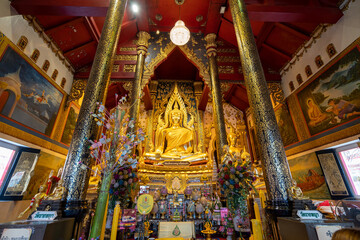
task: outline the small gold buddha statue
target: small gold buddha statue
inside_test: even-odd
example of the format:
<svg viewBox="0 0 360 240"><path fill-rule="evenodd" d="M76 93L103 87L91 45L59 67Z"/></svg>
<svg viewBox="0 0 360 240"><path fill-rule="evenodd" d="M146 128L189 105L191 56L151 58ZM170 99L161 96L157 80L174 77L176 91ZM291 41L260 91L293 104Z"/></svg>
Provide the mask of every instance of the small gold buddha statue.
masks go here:
<svg viewBox="0 0 360 240"><path fill-rule="evenodd" d="M230 154L235 158L239 158L241 157L242 149L236 146L237 144L237 135L232 126L230 132L228 135L229 150L229 154Z"/></svg>
<svg viewBox="0 0 360 240"><path fill-rule="evenodd" d="M53 191L52 193L44 197L44 200L61 200L65 192L65 187L63 185L63 181L64 180L60 179L57 186Z"/></svg>
<svg viewBox="0 0 360 240"><path fill-rule="evenodd" d="M34 196L31 201L30 205L22 212L18 215L18 218L20 218L24 216L27 212L30 212L29 216L30 215L34 212L36 211L40 204L42 199L46 196L46 192L47 186L45 185L41 185L39 188L39 192L36 194Z"/></svg>
<svg viewBox="0 0 360 240"><path fill-rule="evenodd" d="M296 180L292 179L292 184L293 184L291 188L290 186L289 192L293 199L300 200L305 199L309 199L309 197L303 195L303 193L300 187L297 186L297 184Z"/></svg>

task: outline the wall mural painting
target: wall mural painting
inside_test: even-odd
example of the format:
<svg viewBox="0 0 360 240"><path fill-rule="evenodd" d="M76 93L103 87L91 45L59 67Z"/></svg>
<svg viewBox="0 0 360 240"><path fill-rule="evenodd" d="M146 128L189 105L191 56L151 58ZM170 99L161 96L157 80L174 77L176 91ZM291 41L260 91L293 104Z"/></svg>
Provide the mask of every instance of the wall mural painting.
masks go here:
<svg viewBox="0 0 360 240"><path fill-rule="evenodd" d="M58 111L63 99L63 93L59 90L41 74L15 50L11 46L7 46L1 55L0 64L0 115L4 116L11 119L48 136L50 136L54 126Z"/></svg>
<svg viewBox="0 0 360 240"><path fill-rule="evenodd" d="M297 94L298 99L310 133L309 134L314 135L350 121L360 117L360 57L359 46L356 46L323 72Z"/></svg>
<svg viewBox="0 0 360 240"><path fill-rule="evenodd" d="M299 141L298 138L292 119L286 105L282 104L281 104L275 108L275 114L277 122L280 132L281 136L284 146L287 146L294 143Z"/></svg>
<svg viewBox="0 0 360 240"><path fill-rule="evenodd" d="M312 199L328 199L331 197L327 186L325 182L325 178L320 166L317 158L315 153L312 153L305 155L288 160L291 172L293 179L297 181L297 186L301 188L304 194Z"/></svg>
<svg viewBox="0 0 360 240"><path fill-rule="evenodd" d="M78 116L79 112L79 107L76 105L72 103L69 108L69 112L68 113L67 118L62 135L61 140L61 142L67 145L70 145L73 134Z"/></svg>

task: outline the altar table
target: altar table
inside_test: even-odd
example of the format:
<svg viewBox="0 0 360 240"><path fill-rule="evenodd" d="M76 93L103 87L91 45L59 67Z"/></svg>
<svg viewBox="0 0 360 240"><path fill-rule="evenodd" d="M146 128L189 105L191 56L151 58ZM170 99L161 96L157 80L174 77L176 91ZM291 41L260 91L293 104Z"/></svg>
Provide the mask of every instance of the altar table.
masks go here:
<svg viewBox="0 0 360 240"><path fill-rule="evenodd" d="M159 225L159 231L158 238L170 238L181 237L185 239L189 239L194 238L196 237L195 232L195 226L193 221L190 221L186 222L160 222Z"/></svg>

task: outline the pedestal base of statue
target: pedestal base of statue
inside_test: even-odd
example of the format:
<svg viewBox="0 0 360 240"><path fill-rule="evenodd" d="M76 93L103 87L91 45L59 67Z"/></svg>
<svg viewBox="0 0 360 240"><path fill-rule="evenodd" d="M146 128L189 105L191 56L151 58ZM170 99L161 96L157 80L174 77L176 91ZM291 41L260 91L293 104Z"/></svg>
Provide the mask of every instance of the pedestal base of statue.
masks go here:
<svg viewBox="0 0 360 240"><path fill-rule="evenodd" d="M31 229L31 235L30 240L59 240L72 239L72 236L75 219L73 218L66 218L68 219L63 219L48 221L28 221L30 220L22 221L16 221L0 224L0 236L4 237L4 239L9 239L2 236L5 229L16 229L20 231L20 229ZM15 239L21 239L20 237Z"/></svg>
<svg viewBox="0 0 360 240"><path fill-rule="evenodd" d="M331 235L335 230L341 227L344 228L354 228L354 222L345 222L333 220L328 220L324 219L318 220L301 220L297 218L289 217L279 217L278 220L279 233L282 240L310 240L327 239L321 237L323 232L326 236L327 233Z"/></svg>
<svg viewBox="0 0 360 240"><path fill-rule="evenodd" d="M277 218L280 217L291 217L291 210L288 201L278 200L269 200L267 201L266 202L266 206L265 210L266 222L267 223L264 230L266 231L266 235L269 236L273 236L273 239L279 239L279 235L277 225Z"/></svg>
<svg viewBox="0 0 360 240"><path fill-rule="evenodd" d="M37 209L39 211L56 211L57 213L57 217L58 219L62 218L63 214L64 209L65 211L66 201L58 200L42 200L41 203Z"/></svg>
<svg viewBox="0 0 360 240"><path fill-rule="evenodd" d="M297 218L297 211L300 210L316 210L316 206L313 203L311 199L305 199L301 200L295 200L289 201L289 206L291 210L292 215L290 216Z"/></svg>

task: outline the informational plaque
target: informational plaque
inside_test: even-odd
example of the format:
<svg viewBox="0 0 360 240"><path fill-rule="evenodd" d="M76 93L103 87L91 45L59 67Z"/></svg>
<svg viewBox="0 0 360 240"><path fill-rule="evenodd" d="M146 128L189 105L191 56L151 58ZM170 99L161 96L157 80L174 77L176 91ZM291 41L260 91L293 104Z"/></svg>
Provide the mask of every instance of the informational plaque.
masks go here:
<svg viewBox="0 0 360 240"><path fill-rule="evenodd" d="M341 226L331 225L317 225L319 226L315 226L315 227L318 237L319 240L331 240L333 235L336 231L341 229L342 228Z"/></svg>
<svg viewBox="0 0 360 240"><path fill-rule="evenodd" d="M8 240L17 239L26 240L30 240L32 229L30 228L13 228L11 229L4 229L4 230L1 236L0 240Z"/></svg>

